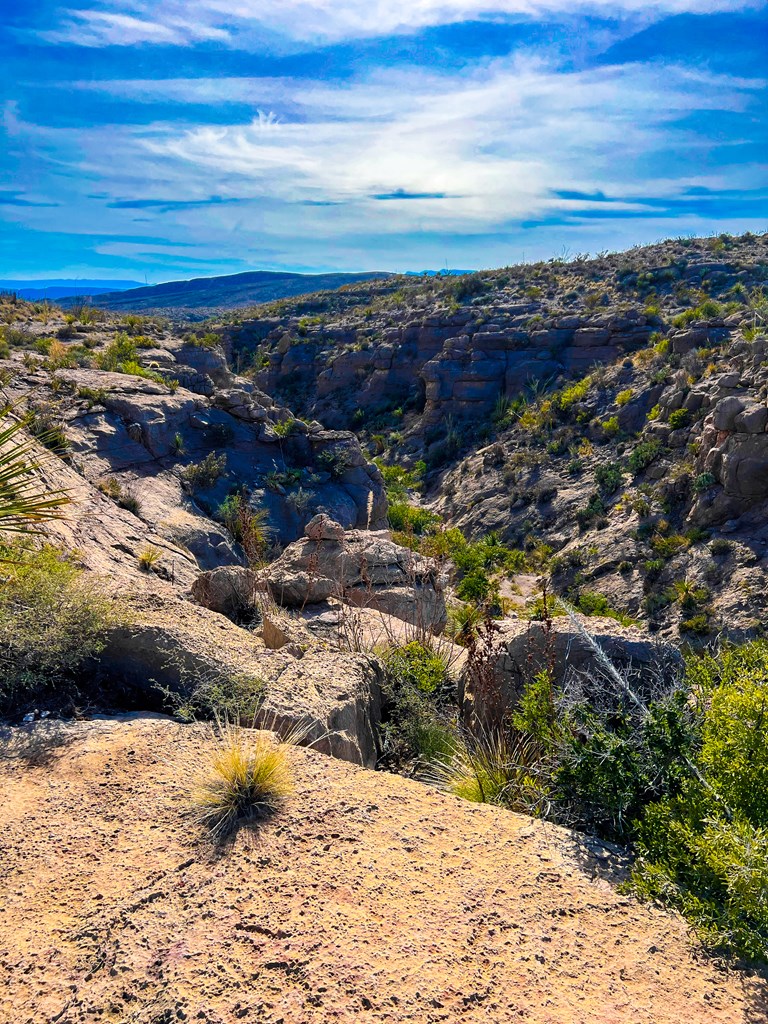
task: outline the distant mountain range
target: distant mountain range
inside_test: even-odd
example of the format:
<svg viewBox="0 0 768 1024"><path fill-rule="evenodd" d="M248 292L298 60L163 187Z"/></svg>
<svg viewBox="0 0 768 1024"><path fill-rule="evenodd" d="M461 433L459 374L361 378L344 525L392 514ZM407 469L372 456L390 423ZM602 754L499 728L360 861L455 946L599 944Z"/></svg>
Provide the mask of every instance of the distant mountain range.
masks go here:
<svg viewBox="0 0 768 1024"><path fill-rule="evenodd" d="M0 280L0 292L11 292L28 301L41 301L46 299L57 302L64 298L86 294L92 296L121 291L141 287L140 282L134 281L74 279L45 279L41 280Z"/></svg>
<svg viewBox="0 0 768 1024"><path fill-rule="evenodd" d="M186 311L236 308L319 291L336 289L344 285L392 276L386 273L335 273L308 275L295 273L259 271L216 277L200 278L102 293L85 293L98 299L95 303L100 308L112 311L175 310ZM62 304L73 305L71 297Z"/></svg>

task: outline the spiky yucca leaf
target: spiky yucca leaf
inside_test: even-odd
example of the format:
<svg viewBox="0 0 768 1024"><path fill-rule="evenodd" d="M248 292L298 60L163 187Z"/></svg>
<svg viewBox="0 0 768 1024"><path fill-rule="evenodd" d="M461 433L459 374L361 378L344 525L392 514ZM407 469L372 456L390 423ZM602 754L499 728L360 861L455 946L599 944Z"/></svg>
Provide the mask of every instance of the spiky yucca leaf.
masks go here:
<svg viewBox="0 0 768 1024"><path fill-rule="evenodd" d="M35 443L23 436L24 421L15 420L10 422L6 419L4 423L0 420L0 532L30 533L43 522L64 517L61 509L72 501L65 491L45 491L33 477L33 472L38 466L38 449Z"/></svg>

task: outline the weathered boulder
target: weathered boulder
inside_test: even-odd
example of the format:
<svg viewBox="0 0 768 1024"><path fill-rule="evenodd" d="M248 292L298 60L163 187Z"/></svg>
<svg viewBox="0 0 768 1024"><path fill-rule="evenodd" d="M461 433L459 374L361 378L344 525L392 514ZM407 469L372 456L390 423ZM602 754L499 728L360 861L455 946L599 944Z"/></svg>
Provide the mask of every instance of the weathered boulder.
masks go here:
<svg viewBox="0 0 768 1024"><path fill-rule="evenodd" d="M447 619L444 590L445 580L434 562L396 544L387 531L351 531L344 533L339 525L326 517L317 516L307 525L305 538L290 545L269 568L266 579L271 594L278 603L288 607L297 607L322 602L333 596L348 603L381 611L408 622L439 632L444 628Z"/></svg>
<svg viewBox="0 0 768 1024"><path fill-rule="evenodd" d="M225 690L233 680L240 692L250 684L263 698L255 724L282 730L300 729L303 744L356 764L374 766L377 756L377 728L381 713L380 685L383 671L377 659L363 654L349 654L317 644L297 654L290 643L272 651L254 632L239 627L221 615L162 592L136 596L130 601L129 624L111 629L96 670L102 675L113 693L129 690L142 705L161 706L162 690L179 696L181 704L196 692Z"/></svg>
<svg viewBox="0 0 768 1024"><path fill-rule="evenodd" d="M718 431L732 431L736 429L735 424L736 418L745 410L745 404L743 400L736 396L729 396L720 400L714 408L712 416L713 427Z"/></svg>
<svg viewBox="0 0 768 1024"><path fill-rule="evenodd" d="M603 688L610 685L605 663L575 623L568 616L557 616L549 623L519 620L501 622L490 641L476 656L469 659L460 681L463 717L470 729L499 725L517 705L527 684L539 671L550 670L556 688L561 689L578 679L587 679L587 688ZM577 618L612 665L621 670L628 670L641 688L661 673L676 671L682 661L677 647L657 642L639 628L622 626L611 618L579 616Z"/></svg>
<svg viewBox="0 0 768 1024"><path fill-rule="evenodd" d="M334 541L339 542L343 541L344 535L344 528L325 514L320 513L311 519L305 528L305 534L308 539L315 541Z"/></svg>
<svg viewBox="0 0 768 1024"><path fill-rule="evenodd" d="M257 576L251 569L235 565L226 565L200 574L191 586L192 596L201 606L224 615L233 620L253 615L256 603L257 587Z"/></svg>

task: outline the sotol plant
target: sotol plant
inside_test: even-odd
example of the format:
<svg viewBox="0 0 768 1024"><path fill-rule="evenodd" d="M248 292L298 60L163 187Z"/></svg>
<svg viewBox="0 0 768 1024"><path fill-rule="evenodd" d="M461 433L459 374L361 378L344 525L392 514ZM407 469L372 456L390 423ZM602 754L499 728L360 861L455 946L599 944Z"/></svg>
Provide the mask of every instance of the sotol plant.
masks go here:
<svg viewBox="0 0 768 1024"><path fill-rule="evenodd" d="M24 421L9 421L0 422L0 533L26 533L34 531L44 522L62 517L62 510L72 499L63 491L46 491L33 476L38 464L38 450L36 444L24 437Z"/></svg>

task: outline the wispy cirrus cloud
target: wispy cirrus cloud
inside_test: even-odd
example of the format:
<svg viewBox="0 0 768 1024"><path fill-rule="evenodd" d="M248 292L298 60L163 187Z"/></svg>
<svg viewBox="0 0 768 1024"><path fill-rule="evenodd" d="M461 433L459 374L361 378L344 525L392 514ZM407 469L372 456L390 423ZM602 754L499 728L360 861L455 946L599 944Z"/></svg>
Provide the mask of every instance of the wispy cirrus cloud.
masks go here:
<svg viewBox="0 0 768 1024"><path fill-rule="evenodd" d="M130 276L136 263L161 275L248 265L302 269L401 269L432 265L489 266L527 255L619 246L670 233L758 226L765 198L765 78L762 55L744 44L759 35L762 14L706 16L714 12L764 10L766 0L571 0L100 0L82 0L48 15L41 44L40 18L56 0L41 0L41 12L16 21L10 35L26 42L5 75L8 99L0 114L0 172L11 187L0 198L0 255L9 265L44 242L45 252L72 253L87 245L95 256L88 273L117 265ZM705 58L722 41L716 64Z"/></svg>
<svg viewBox="0 0 768 1024"><path fill-rule="evenodd" d="M262 112L249 123L183 126L170 121L145 126L36 130L40 149L55 151L57 163L70 166L69 177L101 183L104 216L171 215L177 234L211 222L244 238L266 236L297 239L311 232L366 237L412 232L469 235L497 230L547 217L658 216L660 206L695 188L722 188L723 177L707 167L707 155L716 144L690 120L716 112L743 114L765 82L666 66L661 83L657 68L636 64L562 73L536 60L496 60L459 79L426 71L390 69L341 86L319 81L283 79L274 97L291 115ZM166 83L132 83L148 97L166 88ZM739 172L747 188L752 167L746 162ZM228 89L225 81L213 80L213 92ZM657 205L644 203L641 196L656 196ZM178 79L174 87L182 94L186 85ZM199 80L196 101L205 87Z"/></svg>
<svg viewBox="0 0 768 1024"><path fill-rule="evenodd" d="M357 0L106 0L100 5L67 10L58 25L39 34L53 42L75 42L86 47L147 44L188 45L205 42L246 45L281 36L313 46L369 37L378 37L475 20L535 19L544 18L569 20L578 15L614 20L629 16L647 23L673 14L705 14L763 8L764 0L657 0L652 5L643 0L373 0L364 4Z"/></svg>

